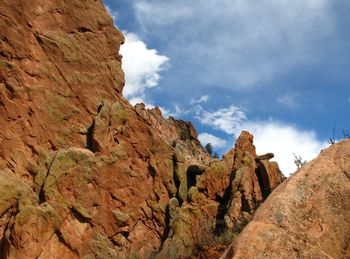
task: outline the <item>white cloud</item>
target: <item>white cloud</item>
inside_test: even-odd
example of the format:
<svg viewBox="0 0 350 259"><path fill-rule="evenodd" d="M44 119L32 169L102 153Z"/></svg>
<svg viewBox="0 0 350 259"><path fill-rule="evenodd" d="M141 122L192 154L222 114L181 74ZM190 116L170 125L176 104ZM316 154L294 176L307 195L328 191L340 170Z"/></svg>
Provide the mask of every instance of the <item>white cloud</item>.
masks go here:
<svg viewBox="0 0 350 259"><path fill-rule="evenodd" d="M294 126L270 120L267 121L245 122L240 126L240 129L244 129L250 131L254 136L254 144L256 147L258 154L263 154L269 152L273 152L275 156L274 160L277 161L282 172L287 176L293 173L296 169L294 162L294 153L299 156L300 156L305 160L309 161L315 158L323 148L327 146L327 141L320 141L317 137L315 131L307 131L298 129ZM240 131L237 130L234 135L239 136Z"/></svg>
<svg viewBox="0 0 350 259"><path fill-rule="evenodd" d="M204 103L208 102L209 98L209 95L204 95L202 96L198 99L194 99L192 98L190 102L192 104L197 104Z"/></svg>
<svg viewBox="0 0 350 259"><path fill-rule="evenodd" d="M144 42L140 40L136 34L127 32L123 32L125 37L125 44L121 46L120 52L123 57L122 67L124 71L125 75L126 84L123 91L124 96L133 102L147 101L145 94L145 89L157 86L160 79L161 78L159 73L165 69L168 62L169 58L163 55L158 54L157 50L153 49L148 49Z"/></svg>
<svg viewBox="0 0 350 259"><path fill-rule="evenodd" d="M203 125L211 126L216 129L220 130L228 134L233 134L236 128L240 125L242 121L246 119L244 111L240 108L233 105L227 108L223 108L213 112L206 111L202 107L198 106L198 109L196 113L195 118L199 120Z"/></svg>
<svg viewBox="0 0 350 259"><path fill-rule="evenodd" d="M172 63L176 65L176 74L183 82L185 75L190 81L194 77L204 84L217 86L217 82L226 87L238 89L244 89L263 86L263 84L289 72L293 68L317 63L325 52L329 44L319 44L331 38L333 31L334 19L331 0L259 0L223 0L219 2L215 0L202 1L198 0L188 1L176 0L170 1L156 0L150 1L143 0L134 2L135 13L145 35L156 35L158 39L163 39L165 53L172 57ZM187 72L191 66L191 73Z"/></svg>
<svg viewBox="0 0 350 259"><path fill-rule="evenodd" d="M227 141L223 139L206 132L204 133L200 133L198 136L198 138L202 144L204 146L209 143L211 144L213 148L218 149L225 148L227 145Z"/></svg>
<svg viewBox="0 0 350 259"><path fill-rule="evenodd" d="M312 131L303 130L299 129L295 126L270 119L271 120L259 121L247 120L245 112L240 108L235 106L231 106L227 108L222 108L216 111L212 112L205 111L202 107L198 106L196 117L203 125L206 125L222 131L229 135L234 135L237 139L242 130L247 130L254 135L254 143L258 154L263 154L269 152L273 152L275 156L274 160L278 162L281 170L285 175L291 175L296 169L294 162L294 154L300 156L305 160L309 161L316 157L322 149L327 146L327 141L322 141L318 139L316 133ZM217 140L205 133L199 136L200 141L206 143L213 143Z"/></svg>
<svg viewBox="0 0 350 259"><path fill-rule="evenodd" d="M175 109L171 112L168 111L167 115L170 116L174 117L175 118L181 118L181 117L186 115L194 111L191 111L193 110L183 108L180 104L176 103L173 103L173 108Z"/></svg>

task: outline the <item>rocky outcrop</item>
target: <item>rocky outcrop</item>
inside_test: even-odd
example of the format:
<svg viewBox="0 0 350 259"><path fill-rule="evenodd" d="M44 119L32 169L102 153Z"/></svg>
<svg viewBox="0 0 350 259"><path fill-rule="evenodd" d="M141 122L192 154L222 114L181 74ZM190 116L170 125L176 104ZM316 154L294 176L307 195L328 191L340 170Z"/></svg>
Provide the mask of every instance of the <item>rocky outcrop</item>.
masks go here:
<svg viewBox="0 0 350 259"><path fill-rule="evenodd" d="M283 179L276 163L268 161L270 155L257 157L252 141L253 137L247 132L243 132L235 147L220 160L212 158L202 148L197 138L197 134L191 123L170 118L165 120L158 108L148 110L142 105L131 106L121 95L124 83L119 47L124 41L122 34L113 27L113 23L100 0L47 1L43 0L23 1L16 0L0 2L0 122L3 126L0 137L0 258L123 258L134 255L146 257L152 254L160 258L188 256L204 252L216 244L219 251L250 220L256 208Z"/></svg>
<svg viewBox="0 0 350 259"><path fill-rule="evenodd" d="M181 256L200 255L205 258L210 251L212 256L217 256L225 245L233 239L251 219L256 209L264 200L263 192L268 189L270 193L284 178L278 169L277 165L266 160L256 162L257 158L253 141L253 136L247 132L242 132L236 143L235 148L225 155L221 161L213 159L205 171L195 167L188 167L186 175L191 177L197 174L196 179L191 181L192 185L187 188L187 199L181 204L182 199L171 198L168 206L169 214L169 231L158 258L177 258ZM264 162L267 166L261 169ZM213 246L217 251L213 254ZM264 179L268 180L264 185Z"/></svg>
<svg viewBox="0 0 350 259"><path fill-rule="evenodd" d="M257 211L253 219L229 248L222 258L343 258L349 258L350 224L350 140L332 145L330 148L322 151L319 157L304 166L276 189Z"/></svg>

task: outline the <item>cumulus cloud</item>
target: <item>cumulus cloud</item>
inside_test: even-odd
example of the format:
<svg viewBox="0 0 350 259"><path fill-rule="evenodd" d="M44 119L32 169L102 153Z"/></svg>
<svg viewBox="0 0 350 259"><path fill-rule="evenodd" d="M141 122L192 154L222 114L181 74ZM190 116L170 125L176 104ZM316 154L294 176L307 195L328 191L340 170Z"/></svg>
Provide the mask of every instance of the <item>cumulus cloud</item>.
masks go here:
<svg viewBox="0 0 350 259"><path fill-rule="evenodd" d="M264 82L268 82L279 76L288 73L293 67L317 63L329 46L328 44L319 44L330 39L333 32L334 17L333 17L331 0L285 0L281 1L271 0L235 0L223 0L219 2L215 0L202 1L198 0L188 1L176 0L172 1L154 0L134 1L134 10L145 35L156 36L164 46L166 52L172 59L177 76L181 75L181 80L196 78L204 84L217 85L217 82L221 82L223 87L239 89L249 89L262 86ZM187 71L191 66L191 74Z"/></svg>
<svg viewBox="0 0 350 259"><path fill-rule="evenodd" d="M287 176L296 171L296 167L294 163L294 154L301 157L305 160L309 161L315 158L323 148L327 147L327 142L319 140L315 132L302 130L294 126L271 120L266 121L247 121L242 124L239 129L244 129L250 131L254 136L254 142L258 154L261 154L269 152L273 152L275 156L274 160L278 162L281 170ZM235 134L237 137L240 131L236 130Z"/></svg>
<svg viewBox="0 0 350 259"><path fill-rule="evenodd" d="M213 148L217 149L221 149L226 147L227 145L227 141L223 139L209 133L205 132L206 133L200 133L198 136L198 138L202 144L204 146L209 143L211 144Z"/></svg>
<svg viewBox="0 0 350 259"><path fill-rule="evenodd" d="M247 119L245 112L240 108L235 106L231 106L227 108L222 108L216 111L211 112L205 111L202 107L198 108L196 118L204 125L210 126L227 134L238 138L242 130L247 130L254 135L254 142L258 154L263 154L268 152L272 152L276 155L274 160L278 162L282 172L286 175L292 174L296 169L294 162L294 154L301 157L305 160L309 161L316 157L322 149L327 146L327 142L318 139L316 133L310 130L302 130L293 125L277 121L272 119L261 121L251 120ZM215 136L211 136L206 133L199 135L202 143L221 143L223 148L227 143L216 141Z"/></svg>
<svg viewBox="0 0 350 259"><path fill-rule="evenodd" d="M123 32L125 37L125 44L121 46L120 52L123 57L122 67L124 71L125 75L126 84L123 91L124 96L129 99L133 103L143 101L147 102L145 94L145 89L157 86L160 79L160 72L166 69L169 59L168 57L161 55L154 49L149 49L144 42L140 40L136 34L127 32Z"/></svg>
<svg viewBox="0 0 350 259"><path fill-rule="evenodd" d="M246 119L244 111L240 108L236 106L232 105L231 107L225 108L220 109L213 112L208 111L204 110L201 106L199 106L195 116L195 118L199 120L201 124L211 126L216 129L220 130L228 134L233 134L236 128L240 125L242 121Z"/></svg>

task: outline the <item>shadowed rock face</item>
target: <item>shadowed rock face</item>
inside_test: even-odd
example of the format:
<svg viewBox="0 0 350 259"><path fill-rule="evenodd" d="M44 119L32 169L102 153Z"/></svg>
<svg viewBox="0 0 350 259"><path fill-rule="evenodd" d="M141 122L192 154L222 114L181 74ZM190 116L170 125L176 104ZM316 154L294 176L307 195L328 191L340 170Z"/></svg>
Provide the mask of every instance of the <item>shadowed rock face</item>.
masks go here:
<svg viewBox="0 0 350 259"><path fill-rule="evenodd" d="M320 153L319 157L304 166L275 190L257 211L253 219L229 248L222 258L261 258L265 257L272 258L349 258L350 230L350 140L335 144Z"/></svg>
<svg viewBox="0 0 350 259"><path fill-rule="evenodd" d="M25 1L16 0L0 2L0 122L3 127L0 133L0 258L124 258L129 255L146 257L156 252L159 258L189 256L210 250L217 255L223 250L222 246L250 220L256 208L283 179L276 163L269 162L270 155L257 158L252 136L247 132L243 132L233 149L226 154L222 160L212 159L202 148L197 138L197 134L191 123L172 119L164 119L158 107L149 111L141 104L133 107L121 96L124 80L119 49L124 40L122 34L115 28L101 1L91 0L51 1L41 0ZM225 235L225 241L217 241ZM219 249L213 251L214 243Z"/></svg>

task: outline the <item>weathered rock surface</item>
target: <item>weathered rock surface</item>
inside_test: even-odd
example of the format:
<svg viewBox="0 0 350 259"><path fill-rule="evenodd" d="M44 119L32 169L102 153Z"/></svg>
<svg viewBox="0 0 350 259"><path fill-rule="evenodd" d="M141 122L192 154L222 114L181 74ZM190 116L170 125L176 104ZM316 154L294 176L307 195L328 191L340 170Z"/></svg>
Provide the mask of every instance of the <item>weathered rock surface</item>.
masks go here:
<svg viewBox="0 0 350 259"><path fill-rule="evenodd" d="M155 253L161 258L188 256L208 250L215 243L220 250L252 217L256 208L283 179L276 163L267 161L270 156L257 158L252 137L248 132L243 132L235 147L220 160L211 158L202 148L197 138L197 134L191 123L172 119L164 119L158 107L149 111L142 105L131 106L121 95L124 83L119 47L124 41L122 34L113 27L113 23L100 0L47 1L43 0L23 1L0 1L0 122L3 127L0 133L0 258L124 258L130 255L145 257Z"/></svg>
<svg viewBox="0 0 350 259"><path fill-rule="evenodd" d="M247 225L222 258L349 258L350 228L350 139L333 145L327 149L322 151L319 157L308 163L277 188L257 211L252 221Z"/></svg>

